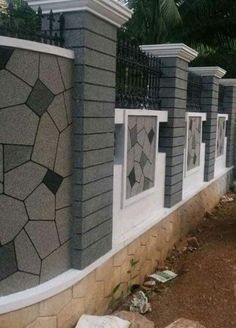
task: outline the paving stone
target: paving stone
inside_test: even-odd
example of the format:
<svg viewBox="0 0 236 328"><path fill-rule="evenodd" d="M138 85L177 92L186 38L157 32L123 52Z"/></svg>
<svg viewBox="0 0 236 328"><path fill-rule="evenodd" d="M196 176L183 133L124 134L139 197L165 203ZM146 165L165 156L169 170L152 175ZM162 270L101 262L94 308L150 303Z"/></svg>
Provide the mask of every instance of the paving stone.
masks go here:
<svg viewBox="0 0 236 328"><path fill-rule="evenodd" d="M63 178L59 175L53 171L49 170L47 170L47 172L43 180L43 182L48 189L54 194L56 194L63 180Z"/></svg>
<svg viewBox="0 0 236 328"><path fill-rule="evenodd" d="M7 278L1 281L0 284L0 294L1 296L8 295L14 293L31 288L39 284L39 277L36 275L31 274L23 272L16 272ZM18 326L21 327L25 327L23 326Z"/></svg>
<svg viewBox="0 0 236 328"><path fill-rule="evenodd" d="M72 97L72 90L66 90L68 91L64 92L64 96L66 108L68 123L69 124L73 123L72 122L73 106L73 102L74 104Z"/></svg>
<svg viewBox="0 0 236 328"><path fill-rule="evenodd" d="M17 200L2 194L1 196L0 194L0 242L1 244L5 244L11 241L19 232L23 227L28 220L28 218L23 202Z"/></svg>
<svg viewBox="0 0 236 328"><path fill-rule="evenodd" d="M29 222L28 222L25 228L30 238L37 250L39 254L42 259L49 255L51 253L57 248L59 247L59 242L56 227L54 222L44 221L31 221Z"/></svg>
<svg viewBox="0 0 236 328"><path fill-rule="evenodd" d="M0 280L2 280L9 276L17 271L17 265L15 256L14 245L13 243L9 243L9 244L0 247ZM0 296L1 294L1 287L0 289Z"/></svg>
<svg viewBox="0 0 236 328"><path fill-rule="evenodd" d="M72 182L71 177L69 177L64 179L56 195L56 209L60 209L65 207L69 207L72 203Z"/></svg>
<svg viewBox="0 0 236 328"><path fill-rule="evenodd" d="M22 230L15 240L15 248L18 267L19 270L34 274L38 274L40 273L41 261L33 245L24 230Z"/></svg>
<svg viewBox="0 0 236 328"><path fill-rule="evenodd" d="M42 283L62 273L71 268L71 263L70 259L71 257L70 246L70 242L67 242L55 251L42 261L42 264L40 282Z"/></svg>
<svg viewBox="0 0 236 328"><path fill-rule="evenodd" d="M35 163L28 162L12 170L5 174L5 193L9 195L17 198L23 200L41 183L45 174L47 170L43 167Z"/></svg>
<svg viewBox="0 0 236 328"><path fill-rule="evenodd" d="M69 176L72 172L72 125L71 125L67 128L61 133L59 138L57 152L55 166L55 171L59 174L64 177Z"/></svg>
<svg viewBox="0 0 236 328"><path fill-rule="evenodd" d="M71 301L72 297L72 290L70 289L66 289L66 290L48 299L43 300L45 301L40 302L40 316L44 317L47 316L51 315L53 316L58 314L65 306L67 304Z"/></svg>
<svg viewBox="0 0 236 328"><path fill-rule="evenodd" d="M43 183L38 187L33 192L25 201L26 206L27 210L30 220L54 220L55 218L55 196Z"/></svg>
<svg viewBox="0 0 236 328"><path fill-rule="evenodd" d="M73 222L72 213L72 209L71 207L67 207L56 211L56 223L60 241L61 243L62 244L68 240L69 240L71 236L72 220Z"/></svg>
<svg viewBox="0 0 236 328"><path fill-rule="evenodd" d="M38 318L32 323L25 328L57 328L57 319L54 315L54 317L42 317Z"/></svg>
<svg viewBox="0 0 236 328"><path fill-rule="evenodd" d="M0 110L0 127L1 125L0 134L0 143L9 144L33 145L38 124L39 118L25 105L22 105L13 107ZM1 94L1 88L0 91Z"/></svg>
<svg viewBox="0 0 236 328"><path fill-rule="evenodd" d="M5 145L4 148L4 171L6 172L21 165L22 164L30 160L32 149L32 147L30 146L21 146L9 145Z"/></svg>
<svg viewBox="0 0 236 328"><path fill-rule="evenodd" d="M56 154L57 146L57 142L59 133L52 120L46 112L42 117L40 122L38 131L33 152L32 157L32 159L36 162L45 166L51 169L53 169Z"/></svg>
<svg viewBox="0 0 236 328"><path fill-rule="evenodd" d="M2 183L3 179L3 147L4 146L0 145L0 180Z"/></svg>
<svg viewBox="0 0 236 328"><path fill-rule="evenodd" d="M45 54L41 54L40 57L40 79L55 95L64 91L64 87L61 76L59 67L56 56L49 55Z"/></svg>
<svg viewBox="0 0 236 328"><path fill-rule="evenodd" d="M38 303L33 305L29 306L16 311L12 311L11 313L6 313L1 315L0 318L0 327L3 328L7 328L11 327L18 328L24 328L38 317L39 313L39 307Z"/></svg>
<svg viewBox="0 0 236 328"><path fill-rule="evenodd" d="M11 106L25 103L31 91L31 87L30 87L25 83L6 70L1 70L0 73L0 108L8 107Z"/></svg>
<svg viewBox="0 0 236 328"><path fill-rule="evenodd" d="M0 50L0 70L4 69L14 50L13 48L3 47L1 45Z"/></svg>
<svg viewBox="0 0 236 328"><path fill-rule="evenodd" d="M19 49L15 49L14 52L11 57L7 64L6 68L13 73L18 76L26 82L32 86L33 86L38 78L39 56L38 52L33 52L26 50Z"/></svg>
<svg viewBox="0 0 236 328"><path fill-rule="evenodd" d="M179 319L173 323L167 326L166 328L206 328L199 323L200 322L185 319L183 318L181 318Z"/></svg>
<svg viewBox="0 0 236 328"><path fill-rule="evenodd" d="M61 95L56 96L48 108L48 112L59 130L60 131L61 131L66 128L67 124L68 125L66 108L65 106L65 102L63 94L59 94Z"/></svg>
<svg viewBox="0 0 236 328"><path fill-rule="evenodd" d="M35 85L28 99L26 104L39 116L42 116L49 106L53 100L54 96L50 90L39 80L38 80Z"/></svg>
<svg viewBox="0 0 236 328"><path fill-rule="evenodd" d="M155 327L154 322L149 320L142 315L138 313L131 312L125 311L121 311L119 312L115 312L113 315L122 319L130 322L130 327L128 328L142 328L140 327L147 328L153 328Z"/></svg>
<svg viewBox="0 0 236 328"><path fill-rule="evenodd" d="M62 79L64 83L65 89L70 89L72 86L73 67L73 61L70 59L65 58L61 57L58 57L58 61L62 77Z"/></svg>

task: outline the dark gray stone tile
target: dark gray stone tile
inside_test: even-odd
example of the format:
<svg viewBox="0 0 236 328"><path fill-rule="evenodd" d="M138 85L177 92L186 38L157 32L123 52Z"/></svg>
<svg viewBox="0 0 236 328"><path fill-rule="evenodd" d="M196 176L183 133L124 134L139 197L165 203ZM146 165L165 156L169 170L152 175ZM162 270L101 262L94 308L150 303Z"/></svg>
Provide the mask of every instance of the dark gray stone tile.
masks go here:
<svg viewBox="0 0 236 328"><path fill-rule="evenodd" d="M14 50L13 48L4 47L0 47L0 70L5 68L6 65L12 54Z"/></svg>
<svg viewBox="0 0 236 328"><path fill-rule="evenodd" d="M11 243L0 247L0 280L2 280L17 271L17 266L13 243ZM1 292L1 287L0 289L0 294Z"/></svg>
<svg viewBox="0 0 236 328"><path fill-rule="evenodd" d="M25 146L9 145L5 145L4 148L4 171L6 172L30 160L32 149L32 147L30 146Z"/></svg>
<svg viewBox="0 0 236 328"><path fill-rule="evenodd" d="M47 109L51 103L54 97L53 93L39 80L37 80L36 84L35 84L26 104L34 111L37 115L42 116L43 114Z"/></svg>
<svg viewBox="0 0 236 328"><path fill-rule="evenodd" d="M61 176L54 172L50 170L48 170L43 180L43 182L47 187L53 194L56 194L62 182L63 178Z"/></svg>

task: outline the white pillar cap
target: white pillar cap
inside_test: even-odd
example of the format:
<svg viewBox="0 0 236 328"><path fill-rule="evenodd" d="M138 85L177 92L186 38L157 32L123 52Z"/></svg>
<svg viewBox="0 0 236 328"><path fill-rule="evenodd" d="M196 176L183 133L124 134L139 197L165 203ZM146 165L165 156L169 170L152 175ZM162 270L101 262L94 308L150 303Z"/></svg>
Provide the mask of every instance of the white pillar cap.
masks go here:
<svg viewBox="0 0 236 328"><path fill-rule="evenodd" d="M236 86L236 79L221 79L220 82L221 85L228 86Z"/></svg>
<svg viewBox="0 0 236 328"><path fill-rule="evenodd" d="M189 67L189 71L192 72L193 72L201 76L209 76L216 77L221 79L226 73L226 70L225 70L220 67L216 66L214 67Z"/></svg>
<svg viewBox="0 0 236 328"><path fill-rule="evenodd" d="M198 52L197 51L182 43L175 43L173 44L161 44L145 45L141 45L140 47L143 51L155 56L160 57L166 57L170 58L173 57L182 59L186 61L186 62L190 62L198 56Z"/></svg>
<svg viewBox="0 0 236 328"><path fill-rule="evenodd" d="M39 6L41 7L43 13L47 14L51 10L55 13L71 12L78 11L88 11L118 27L122 26L126 22L130 19L132 15L132 11L118 1L112 0L28 0L28 3L36 12Z"/></svg>

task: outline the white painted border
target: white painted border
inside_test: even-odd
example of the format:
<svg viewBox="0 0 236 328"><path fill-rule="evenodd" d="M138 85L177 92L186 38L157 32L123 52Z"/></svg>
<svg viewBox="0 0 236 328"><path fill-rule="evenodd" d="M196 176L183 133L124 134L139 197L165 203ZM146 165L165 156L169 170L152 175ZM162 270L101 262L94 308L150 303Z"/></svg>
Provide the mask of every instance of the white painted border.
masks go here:
<svg viewBox="0 0 236 328"><path fill-rule="evenodd" d="M71 269L56 277L40 285L27 290L2 297L0 297L0 314L2 314L21 309L39 302L54 296L75 285L91 272L101 265L130 243L156 224L185 204L189 200L210 185L215 182L233 169L233 167L226 169L209 182L204 182L201 188L190 193L180 202L170 209L165 208L162 213L157 213L160 215L150 218L149 222L143 222L143 224L138 226L133 236L122 242L105 255L83 270L79 270Z"/></svg>
<svg viewBox="0 0 236 328"><path fill-rule="evenodd" d="M74 59L74 51L67 49L55 46L49 45L42 43L20 39L0 36L0 46L10 47L14 48L27 50L37 52L54 55L59 56L57 57L62 57L70 59Z"/></svg>
<svg viewBox="0 0 236 328"><path fill-rule="evenodd" d="M226 133L226 123L228 120L228 114L224 114L218 113L217 116L217 127L216 140L215 155L216 161L222 159L225 155L226 149L225 145ZM222 155L218 156L217 155L217 147L218 131L218 122L219 118L225 118L225 131L224 146L224 151Z"/></svg>
<svg viewBox="0 0 236 328"><path fill-rule="evenodd" d="M200 117L201 119L201 144L202 142L202 137L203 125L203 121L206 121L206 113L196 112L187 112L185 116L185 121L187 122L186 133L186 143L185 154L184 167L185 177L189 176L195 173L200 170L201 164L200 166L201 161L201 157L200 160L199 166L196 167L188 171L187 168L187 159L188 153L187 155L188 146L189 120L190 117ZM200 147L200 156L201 154L201 145Z"/></svg>

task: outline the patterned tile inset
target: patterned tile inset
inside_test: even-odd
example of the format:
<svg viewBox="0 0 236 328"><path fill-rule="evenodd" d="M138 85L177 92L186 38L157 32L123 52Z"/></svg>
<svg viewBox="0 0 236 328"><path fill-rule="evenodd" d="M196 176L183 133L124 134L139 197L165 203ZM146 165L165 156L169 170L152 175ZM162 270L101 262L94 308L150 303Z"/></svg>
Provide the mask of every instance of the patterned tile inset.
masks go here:
<svg viewBox="0 0 236 328"><path fill-rule="evenodd" d="M200 164L200 157L201 141L202 137L201 126L202 122L201 117L197 117L192 116L190 117L189 118L188 131L188 135L187 156L187 171L191 170L199 166Z"/></svg>
<svg viewBox="0 0 236 328"><path fill-rule="evenodd" d="M157 118L153 116L140 116L130 115L128 118L128 139L127 162L126 193L126 200L140 193L153 187L154 186L155 166L156 144L156 124Z"/></svg>
<svg viewBox="0 0 236 328"><path fill-rule="evenodd" d="M217 129L217 147L216 156L218 157L223 155L224 153L225 133L226 135L226 121L225 117L220 117L218 118Z"/></svg>

